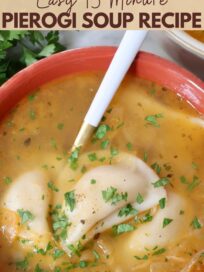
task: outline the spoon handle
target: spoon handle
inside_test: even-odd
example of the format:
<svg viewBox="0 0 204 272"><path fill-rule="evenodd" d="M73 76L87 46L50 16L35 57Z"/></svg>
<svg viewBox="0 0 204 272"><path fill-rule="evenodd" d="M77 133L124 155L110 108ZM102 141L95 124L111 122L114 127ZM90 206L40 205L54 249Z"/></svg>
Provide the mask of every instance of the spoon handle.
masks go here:
<svg viewBox="0 0 204 272"><path fill-rule="evenodd" d="M85 118L85 122L95 127L97 127L117 90L125 76L133 61L140 48L143 41L146 35L147 31L143 30L128 30L125 34L117 51L110 65L100 86L90 107L87 113Z"/></svg>
<svg viewBox="0 0 204 272"><path fill-rule="evenodd" d="M117 51L116 52L110 65L97 92L89 109L85 117L84 122L74 143L74 148L83 145L87 139L93 131L99 124L104 114L117 90L129 69L144 40L146 36L147 32L146 30L127 30L123 38Z"/></svg>

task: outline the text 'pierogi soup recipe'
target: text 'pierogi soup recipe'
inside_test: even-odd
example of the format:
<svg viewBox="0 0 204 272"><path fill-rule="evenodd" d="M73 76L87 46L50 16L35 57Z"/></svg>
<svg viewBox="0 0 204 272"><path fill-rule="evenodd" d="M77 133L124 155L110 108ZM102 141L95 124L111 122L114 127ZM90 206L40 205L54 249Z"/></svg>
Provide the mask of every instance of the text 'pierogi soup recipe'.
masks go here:
<svg viewBox="0 0 204 272"><path fill-rule="evenodd" d="M148 81L129 75L127 76L104 116L101 123L86 146L69 153L82 121L102 79L103 75L99 73L81 73L62 78L44 85L26 97L0 122L0 272L24 271L45 272L51 271L58 272L70 271L99 272L189 272L204 271L204 182L203 152L204 146L204 118L172 91Z"/></svg>

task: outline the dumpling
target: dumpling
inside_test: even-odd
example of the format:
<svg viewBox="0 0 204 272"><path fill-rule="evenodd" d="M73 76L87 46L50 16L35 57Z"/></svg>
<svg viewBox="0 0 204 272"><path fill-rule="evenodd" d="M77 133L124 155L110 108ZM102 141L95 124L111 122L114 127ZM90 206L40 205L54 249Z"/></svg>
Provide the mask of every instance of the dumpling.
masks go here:
<svg viewBox="0 0 204 272"><path fill-rule="evenodd" d="M147 210L157 205L160 199L166 197L166 192L164 188L153 188L155 187L151 184L159 179L159 178L152 169L141 160L135 156L124 153L121 153L117 163L110 165L99 166L92 169L82 176L81 178L73 189L75 196L75 205L74 209L70 209L66 202L63 207L65 213L69 220L70 226L68 232L68 236L66 240L62 242L65 250L67 251L67 245L72 244L76 244L87 232L90 240L96 233L104 231L115 225L127 220L133 216L123 217L118 216L120 209L129 203L140 212ZM144 202L140 204L136 203L136 198L138 194L142 195ZM115 191L116 200L114 201L110 199L110 194Z"/></svg>
<svg viewBox="0 0 204 272"><path fill-rule="evenodd" d="M33 216L32 220L29 220L26 224L29 228L29 230L25 227L22 226L19 236L24 237L28 239L30 235L39 235L37 236L43 235L49 231L49 227L47 219L50 196L48 189L47 182L47 177L40 171L33 171L24 174L15 180L14 180L9 189L6 193L3 199L2 203L2 207L17 213L19 210L24 211L29 211Z"/></svg>
<svg viewBox="0 0 204 272"><path fill-rule="evenodd" d="M192 212L191 205L181 196L172 192L168 192L168 198L165 209L159 209L154 216L152 221L148 223L140 225L134 232L130 233L126 242L127 250L135 255L140 253L143 254L147 252L146 249L152 250L156 246L161 248L176 242L178 238L184 237L188 233L192 216ZM172 220L170 224L163 228L163 220L166 218Z"/></svg>

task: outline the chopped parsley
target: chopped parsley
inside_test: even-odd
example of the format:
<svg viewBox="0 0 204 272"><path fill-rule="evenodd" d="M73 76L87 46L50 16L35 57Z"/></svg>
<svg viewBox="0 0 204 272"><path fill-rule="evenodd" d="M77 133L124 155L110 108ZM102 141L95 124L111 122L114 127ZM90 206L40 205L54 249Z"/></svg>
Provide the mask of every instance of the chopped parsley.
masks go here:
<svg viewBox="0 0 204 272"><path fill-rule="evenodd" d="M16 268L24 271L27 270L29 265L28 258L23 259L25 260L17 261L16 264Z"/></svg>
<svg viewBox="0 0 204 272"><path fill-rule="evenodd" d="M34 110L30 110L29 112L29 116L31 120L35 120L36 118L36 114Z"/></svg>
<svg viewBox="0 0 204 272"><path fill-rule="evenodd" d="M159 122L158 124L158 120L159 118L163 118L163 114L161 113L153 115L149 115L145 117L145 121L147 121L147 124L150 125L154 126L155 127L160 127Z"/></svg>
<svg viewBox="0 0 204 272"><path fill-rule="evenodd" d="M112 205L113 205L123 200L126 201L127 201L128 196L127 192L123 193L119 193L117 189L118 188L110 187L108 188L104 191L102 191L102 196L104 200L106 203L110 202L111 204Z"/></svg>
<svg viewBox="0 0 204 272"><path fill-rule="evenodd" d="M155 162L155 163L151 165L151 167L154 171L155 169L155 172L159 175L161 171L161 168L157 162Z"/></svg>
<svg viewBox="0 0 204 272"><path fill-rule="evenodd" d="M65 196L65 202L67 206L69 206L71 213L74 209L76 204L75 195L75 191L72 191L65 193L64 198Z"/></svg>
<svg viewBox="0 0 204 272"><path fill-rule="evenodd" d="M119 218L120 217L126 216L125 217L130 215L134 215L138 214L138 211L134 208L133 208L131 204L128 204L120 210L118 214Z"/></svg>
<svg viewBox="0 0 204 272"><path fill-rule="evenodd" d="M78 162L80 151L80 147L77 148L76 147L74 151L73 151L68 159L69 165L72 170L76 170L78 167Z"/></svg>
<svg viewBox="0 0 204 272"><path fill-rule="evenodd" d="M90 161L96 161L97 160L97 156L96 153L92 153L88 154L88 157Z"/></svg>
<svg viewBox="0 0 204 272"><path fill-rule="evenodd" d="M202 226L198 218L196 217L195 216L192 222L191 221L191 226L195 229L201 229L202 227Z"/></svg>
<svg viewBox="0 0 204 272"><path fill-rule="evenodd" d="M22 209L18 209L17 211L19 216L20 216L21 220L21 224L24 224L30 221L33 221L34 220L34 216L30 211L26 210L26 211Z"/></svg>
<svg viewBox="0 0 204 272"><path fill-rule="evenodd" d="M163 198L159 200L159 205L161 209L164 209L166 205L166 198Z"/></svg>
<svg viewBox="0 0 204 272"><path fill-rule="evenodd" d="M52 181L49 181L48 184L48 188L52 190L54 192L59 192L59 190Z"/></svg>
<svg viewBox="0 0 204 272"><path fill-rule="evenodd" d="M168 225L174 220L169 218L164 218L163 223L163 228L164 228Z"/></svg>
<svg viewBox="0 0 204 272"><path fill-rule="evenodd" d="M52 255L54 260L55 260L59 258L65 254L66 253L62 250L56 248L53 253Z"/></svg>
<svg viewBox="0 0 204 272"><path fill-rule="evenodd" d="M96 139L100 140L104 138L109 130L110 130L110 127L107 125L103 124L99 126L96 131L95 136Z"/></svg>
<svg viewBox="0 0 204 272"><path fill-rule="evenodd" d="M160 248L162 249L159 249L153 252L152 256L160 255L164 253L165 251L166 253L166 249L164 248Z"/></svg>
<svg viewBox="0 0 204 272"><path fill-rule="evenodd" d="M38 263L35 267L35 268L34 272L44 272L44 271L39 265Z"/></svg>
<svg viewBox="0 0 204 272"><path fill-rule="evenodd" d="M57 127L59 130L63 130L64 126L64 124L63 123L59 123L57 126Z"/></svg>
<svg viewBox="0 0 204 272"><path fill-rule="evenodd" d="M139 192L136 198L136 202L139 204L142 204L144 202L144 198L143 197Z"/></svg>
<svg viewBox="0 0 204 272"><path fill-rule="evenodd" d="M132 151L133 147L133 146L130 142L126 144L127 149L130 151Z"/></svg>
<svg viewBox="0 0 204 272"><path fill-rule="evenodd" d="M55 207L51 212L52 221L52 225L54 233L54 238L58 241L60 237L63 241L64 240L67 238L67 229L69 226L70 225L67 217L65 213L61 210L62 208L62 206L58 204Z"/></svg>
<svg viewBox="0 0 204 272"><path fill-rule="evenodd" d="M90 183L93 185L94 184L96 184L96 180L95 179L91 179Z"/></svg>
<svg viewBox="0 0 204 272"><path fill-rule="evenodd" d="M147 213L138 220L142 223L144 223L151 222L153 219L153 217L149 212ZM137 222L137 217L136 220Z"/></svg>
<svg viewBox="0 0 204 272"><path fill-rule="evenodd" d="M104 150L105 149L109 146L110 142L109 140L104 140L101 144L101 148Z"/></svg>
<svg viewBox="0 0 204 272"><path fill-rule="evenodd" d="M95 250L92 251L94 258L95 256L95 261L97 262L100 258L100 257L99 253Z"/></svg>
<svg viewBox="0 0 204 272"><path fill-rule="evenodd" d="M78 243L75 247L73 244L69 244L67 247L71 252L72 256L76 255L76 256L80 257L81 255L81 253L80 253L84 248L79 241Z"/></svg>
<svg viewBox="0 0 204 272"><path fill-rule="evenodd" d="M200 181L198 177L197 176L193 176L193 178L191 182L189 182L185 176L181 176L180 178L180 182L183 184L187 185L187 190L192 191L200 184Z"/></svg>
<svg viewBox="0 0 204 272"><path fill-rule="evenodd" d="M168 178L164 177L165 178L162 178L157 181L153 183L152 183L155 189L156 188L163 187L169 184L170 182Z"/></svg>
<svg viewBox="0 0 204 272"><path fill-rule="evenodd" d="M12 178L10 177L4 177L3 180L6 185L8 185L12 183Z"/></svg>
<svg viewBox="0 0 204 272"><path fill-rule="evenodd" d="M28 100L31 102L35 100L36 96L37 96L36 93L33 93L28 96Z"/></svg>
<svg viewBox="0 0 204 272"><path fill-rule="evenodd" d="M147 162L148 158L148 153L146 152L144 152L143 159L144 162Z"/></svg>
<svg viewBox="0 0 204 272"><path fill-rule="evenodd" d="M117 149L113 147L112 146L110 152L112 157L117 156L119 152L118 149Z"/></svg>
<svg viewBox="0 0 204 272"><path fill-rule="evenodd" d="M147 260L148 259L148 255L145 255L141 257L139 256L134 256L134 258L136 258L138 260Z"/></svg>
<svg viewBox="0 0 204 272"><path fill-rule="evenodd" d="M130 232L136 229L135 228L133 225L129 224L119 224L121 225L113 226L112 229L114 234L119 235L125 233Z"/></svg>

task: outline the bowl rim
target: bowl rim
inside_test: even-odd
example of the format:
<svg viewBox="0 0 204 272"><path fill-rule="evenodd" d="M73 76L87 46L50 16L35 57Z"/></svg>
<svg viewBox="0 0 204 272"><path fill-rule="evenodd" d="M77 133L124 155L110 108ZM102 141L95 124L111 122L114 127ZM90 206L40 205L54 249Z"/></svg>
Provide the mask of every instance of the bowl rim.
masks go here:
<svg viewBox="0 0 204 272"><path fill-rule="evenodd" d="M169 30L167 32L171 39L172 39L178 44L182 47L201 58L204 58L204 43L201 42L194 38L184 31L182 30Z"/></svg>
<svg viewBox="0 0 204 272"><path fill-rule="evenodd" d="M91 47L68 50L52 55L33 64L17 73L0 87L0 118L10 110L25 96L44 84L55 79L65 76L58 70L62 70L61 64L63 65L66 72L65 75L69 74L78 73L82 71L88 72L95 71L106 71L118 47L102 46L95 47ZM168 60L147 52L140 52L130 68L130 72L133 72L135 76L146 79L168 88L175 92L182 97L196 109L200 113L204 114L204 82L203 82L193 74L182 67ZM57 75L53 78L51 74Z"/></svg>

